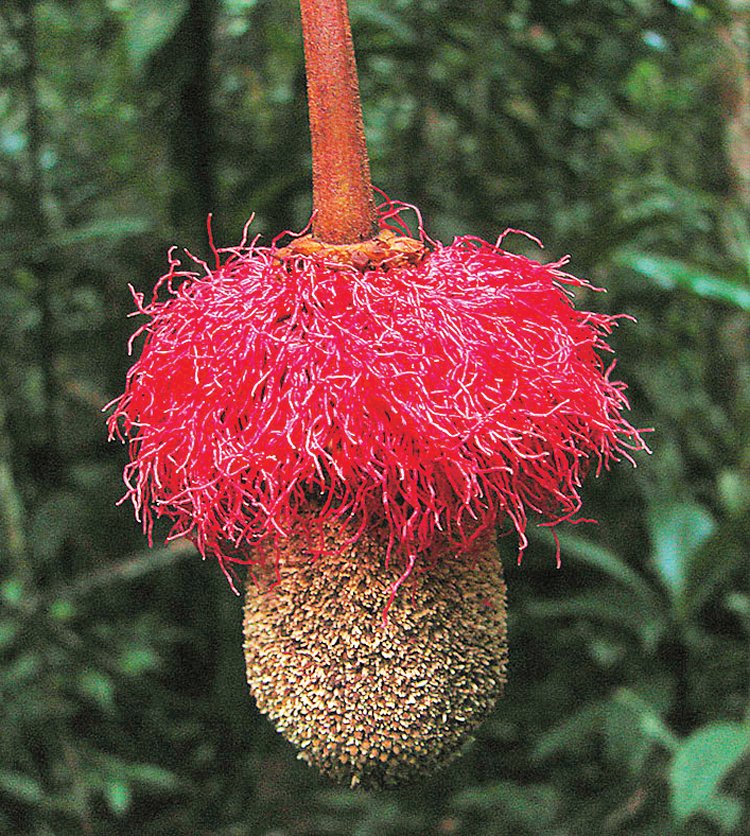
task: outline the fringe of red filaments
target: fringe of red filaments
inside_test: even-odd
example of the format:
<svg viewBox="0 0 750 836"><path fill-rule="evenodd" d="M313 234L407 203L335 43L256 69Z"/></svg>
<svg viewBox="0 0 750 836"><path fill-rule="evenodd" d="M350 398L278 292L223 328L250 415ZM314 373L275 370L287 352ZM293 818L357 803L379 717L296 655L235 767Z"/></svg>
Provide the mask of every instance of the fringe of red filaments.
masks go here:
<svg viewBox="0 0 750 836"><path fill-rule="evenodd" d="M171 250L168 273L159 280L150 303L133 290L137 311L148 318L133 336L146 335L143 347L109 419L110 435L129 440L130 462L125 469L126 492L150 537L155 515L172 520L172 537L186 536L223 563L254 561L247 547L274 536L286 536L299 518L352 520L360 534L368 525L382 524L404 568L445 537L461 548L504 518L517 530L521 554L530 512L553 524L579 513L581 480L592 466L598 470L646 445L621 414L628 407L623 386L600 359L617 317L576 310L566 289L590 285L562 271L564 262L544 265L468 236L445 246L434 242L420 263L361 270L297 255L279 259L278 246L262 247L256 241L217 253L217 266L186 270ZM385 225L395 212L383 212Z"/></svg>

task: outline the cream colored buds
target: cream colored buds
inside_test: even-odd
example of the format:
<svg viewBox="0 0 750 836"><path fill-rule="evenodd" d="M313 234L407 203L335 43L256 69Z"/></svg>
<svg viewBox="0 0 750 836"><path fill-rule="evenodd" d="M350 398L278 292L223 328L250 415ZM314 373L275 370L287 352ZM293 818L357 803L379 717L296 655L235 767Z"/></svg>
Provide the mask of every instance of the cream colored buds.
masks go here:
<svg viewBox="0 0 750 836"><path fill-rule="evenodd" d="M399 571L385 567L385 541L368 531L354 544L345 543L351 533L326 524L322 531L326 553L313 560L320 547L321 535L294 534L282 544L279 559L281 582L272 587L273 566L247 584L244 626L247 678L258 707L299 750L300 757L337 781L373 788L392 785L428 773L452 759L489 712L502 692L507 665L505 587L494 538L488 538L470 554L443 553L420 572L419 565L399 590L383 624L383 613Z"/></svg>

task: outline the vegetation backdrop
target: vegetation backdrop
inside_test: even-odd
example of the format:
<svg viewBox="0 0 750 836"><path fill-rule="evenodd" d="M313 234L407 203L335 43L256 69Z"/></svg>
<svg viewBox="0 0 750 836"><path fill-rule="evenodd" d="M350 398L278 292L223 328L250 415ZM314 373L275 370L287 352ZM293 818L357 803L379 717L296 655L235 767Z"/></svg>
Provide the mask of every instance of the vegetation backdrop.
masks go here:
<svg viewBox="0 0 750 836"><path fill-rule="evenodd" d="M633 424L656 428L636 470L625 464L586 486L587 513L600 522L563 532L563 568L555 571L553 544L540 533L518 568L509 542L505 554L510 596L511 671L507 694L460 761L419 785L372 795L332 787L306 768L254 708L243 680L239 605L217 568L180 543L148 550L128 507L117 507L126 450L106 440L101 408L123 388L132 301L126 284L146 292L164 269L166 248L175 243L206 254L205 218L211 210L218 244L235 244L250 213L266 242L282 229L304 227L310 212L310 161L300 27L295 0L4 0L0 13L0 832L12 834L210 834L214 836L626 834L630 835L750 833L750 530L750 92L747 0L502 0L350 0L374 179L390 196L419 205L433 238L471 232L492 239L507 226L522 227L544 240L549 261L571 252L571 269L610 291L581 297L582 305L636 316L614 335L619 375L629 382Z"/></svg>

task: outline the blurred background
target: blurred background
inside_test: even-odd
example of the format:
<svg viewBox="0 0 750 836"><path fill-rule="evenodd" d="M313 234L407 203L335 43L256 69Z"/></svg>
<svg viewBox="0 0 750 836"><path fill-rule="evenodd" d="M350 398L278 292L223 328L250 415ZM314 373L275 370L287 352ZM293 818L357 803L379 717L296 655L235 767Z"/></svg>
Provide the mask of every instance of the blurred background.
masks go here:
<svg viewBox="0 0 750 836"><path fill-rule="evenodd" d="M123 390L132 302L127 283L147 292L164 270L171 243L206 255L205 218L211 210L218 245L236 244L250 212L266 243L283 229L304 227L310 212L310 159L300 27L296 0L3 0L0 16L0 830L1 834L210 834L214 836L629 834L741 834L750 832L750 148L750 3L685 0L350 0L374 182L391 196L420 206L432 237L471 233L493 240L507 225L526 229L546 242L543 254L518 237L507 242L541 260L572 254L571 270L609 291L578 296L581 307L635 315L614 334L619 376L629 382L633 424L657 430L647 438L654 452L587 483L585 511L599 523L562 530L563 569L556 571L550 533L537 529L520 568L510 539L503 544L510 595L511 671L506 695L462 759L433 778L401 790L369 795L333 787L301 764L246 694L240 636L241 607L216 566L201 562L188 544L147 547L128 506L116 507L127 450L106 440L102 407Z"/></svg>

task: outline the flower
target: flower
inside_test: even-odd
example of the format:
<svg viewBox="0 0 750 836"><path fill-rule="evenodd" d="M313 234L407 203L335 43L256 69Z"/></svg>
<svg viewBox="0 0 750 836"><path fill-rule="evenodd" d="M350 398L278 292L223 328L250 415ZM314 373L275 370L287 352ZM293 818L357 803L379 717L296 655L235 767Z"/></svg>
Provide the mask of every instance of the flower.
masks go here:
<svg viewBox="0 0 750 836"><path fill-rule="evenodd" d="M618 317L576 310L571 292L592 286L564 271L565 260L546 265L503 249L504 235L494 244L466 235L446 246L427 237L419 220L420 239L405 236L400 214L407 206L386 200L379 210L379 235L353 244L328 244L306 234L266 247L244 235L240 246L214 251L216 265L185 270L174 250L149 302L133 290L137 313L148 317L133 336L146 338L109 419L110 436L129 441L130 461L125 468L126 493L151 540L155 516L172 520L171 537L189 537L204 556L214 555L232 584L234 564L249 564L244 623L246 674L255 701L304 759L335 779L370 788L397 784L447 763L492 709L505 684L507 659L505 586L494 538L496 525L515 529L522 555L529 515L552 527L579 514L583 477L646 445L625 418L625 389L602 359ZM397 593L411 576L409 593Z"/></svg>
<svg viewBox="0 0 750 836"><path fill-rule="evenodd" d="M284 540L301 517L321 525L335 520L349 527L354 542L372 525L382 525L387 537L387 563L395 559L406 575L446 539L461 551L497 524L513 526L523 554L529 515L550 526L574 517L581 509L580 486L585 475L645 447L639 434L622 415L628 405L622 383L612 379L613 364L604 363L608 337L620 317L575 309L570 292L592 286L564 271L566 259L547 265L504 250L504 235L494 244L466 235L445 246L420 233L420 241L398 234L402 205L388 201L379 208L381 235L365 244L323 245L308 236L261 247L256 240L215 252L216 265L186 270L172 249L167 273L157 283L150 303L133 290L137 311L148 318L133 335L146 338L109 419L110 435L128 440L131 460L124 470L127 494L150 537L155 516L172 520L171 537L190 537L203 555L214 555L227 573L232 563L259 562L264 543Z"/></svg>

